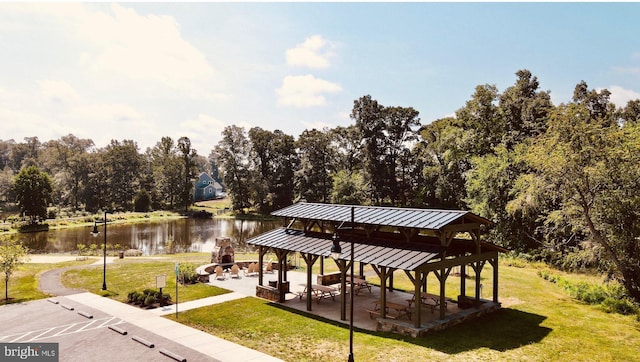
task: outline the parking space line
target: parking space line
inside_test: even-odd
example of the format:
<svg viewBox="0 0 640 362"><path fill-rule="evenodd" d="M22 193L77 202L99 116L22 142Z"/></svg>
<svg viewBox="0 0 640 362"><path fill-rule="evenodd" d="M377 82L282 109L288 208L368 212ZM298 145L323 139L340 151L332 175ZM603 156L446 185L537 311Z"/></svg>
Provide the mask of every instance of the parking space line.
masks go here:
<svg viewBox="0 0 640 362"><path fill-rule="evenodd" d="M43 332L39 334L27 341L27 342L32 341L43 335L47 334L48 333L52 330L53 330L58 327L53 327L51 328L50 328Z"/></svg>
<svg viewBox="0 0 640 362"><path fill-rule="evenodd" d="M78 323L75 323L71 324L57 333L51 336L53 337L58 336L65 332L69 329L75 326Z"/></svg>

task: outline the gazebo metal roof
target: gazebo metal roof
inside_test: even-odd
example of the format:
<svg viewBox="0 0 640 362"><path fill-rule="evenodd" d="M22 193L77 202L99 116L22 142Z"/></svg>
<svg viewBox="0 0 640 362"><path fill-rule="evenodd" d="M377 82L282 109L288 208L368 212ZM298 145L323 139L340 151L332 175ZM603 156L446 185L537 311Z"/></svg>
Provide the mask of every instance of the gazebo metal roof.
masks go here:
<svg viewBox="0 0 640 362"><path fill-rule="evenodd" d="M467 211L453 210L424 209L349 205L312 203L301 202L270 213L275 216L337 222L350 222L352 208L354 212L354 223L363 224L410 228L439 230L448 225L469 222L484 224L491 224L490 221Z"/></svg>
<svg viewBox="0 0 640 362"><path fill-rule="evenodd" d="M342 240L340 243L343 251L339 257L343 260L351 260L350 243L354 242L354 261L396 269L409 270L415 270L432 260L439 257L442 250L441 246L418 244L420 243L406 243L395 241L388 241L384 243L363 243L356 240ZM295 252L307 253L324 257L330 256L330 250L333 243L329 234L309 232L298 230L282 228L277 228L248 240L247 243L258 246L269 247Z"/></svg>

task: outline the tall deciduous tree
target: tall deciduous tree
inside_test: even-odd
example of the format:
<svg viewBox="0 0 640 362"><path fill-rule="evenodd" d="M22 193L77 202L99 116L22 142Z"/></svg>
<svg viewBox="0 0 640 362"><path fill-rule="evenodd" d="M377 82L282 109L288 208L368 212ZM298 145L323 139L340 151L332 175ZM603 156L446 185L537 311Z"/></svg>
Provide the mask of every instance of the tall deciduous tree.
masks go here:
<svg viewBox="0 0 640 362"><path fill-rule="evenodd" d="M56 183L56 188L60 195L59 202L68 205L72 205L74 209L78 210L80 206L82 189L86 187L85 183L88 176L89 169L87 153L94 147L93 141L89 139L80 139L73 135L69 134L58 139L47 142L43 145L43 151L40 163L46 166L48 171L53 175Z"/></svg>
<svg viewBox="0 0 640 362"><path fill-rule="evenodd" d="M132 140L124 140L120 142L116 140L112 140L110 144L106 147L105 152L101 153L104 158L104 164L107 180L107 203L102 207L128 210L132 210L134 197L139 189L140 180L139 180L142 158L138 151L138 145Z"/></svg>
<svg viewBox="0 0 640 362"><path fill-rule="evenodd" d="M46 219L47 215L47 206L52 202L53 184L51 178L47 173L43 172L36 166L31 166L22 169L14 179L14 189L17 204L25 215L29 216L32 224L37 223L39 219Z"/></svg>
<svg viewBox="0 0 640 362"><path fill-rule="evenodd" d="M185 213L193 200L192 193L193 184L191 180L195 178L195 173L197 172L195 160L197 156L197 151L191 147L191 140L187 137L181 137L178 141L178 148L183 164L183 181L181 189L181 200L185 208Z"/></svg>
<svg viewBox="0 0 640 362"><path fill-rule="evenodd" d="M506 126L497 106L498 94L498 90L495 85L478 85L470 100L467 101L464 107L456 111L456 118L460 127L467 131L470 142L467 148L469 153L478 156L493 152L493 148L500 144L505 133Z"/></svg>
<svg viewBox="0 0 640 362"><path fill-rule="evenodd" d="M155 181L155 190L153 199L158 206L173 208L180 196L182 180L182 163L178 154L177 146L171 137L162 137L160 141L150 150L150 160L152 169L152 173Z"/></svg>
<svg viewBox="0 0 640 362"><path fill-rule="evenodd" d="M351 125L347 127L338 126L330 131L330 137L332 140L332 145L336 152L333 169L337 170L344 170L349 174L362 171L364 162L363 159L363 139L361 133L356 125Z"/></svg>
<svg viewBox="0 0 640 362"><path fill-rule="evenodd" d="M400 200L401 188L403 180L399 183L397 178L402 177L401 171L402 167L401 156L413 141L417 140L417 129L420 125L419 113L411 107L390 107L386 108L367 95L355 101L351 116L362 135L364 144L365 168L368 182L370 182L372 199L376 204L388 203L395 204Z"/></svg>
<svg viewBox="0 0 640 362"><path fill-rule="evenodd" d="M22 244L12 240L0 240L0 272L4 273L5 285L5 301L8 301L8 287L10 278L16 268L24 262L28 257L28 248L24 247Z"/></svg>
<svg viewBox="0 0 640 362"><path fill-rule="evenodd" d="M466 148L471 141L471 134L456 126L457 122L452 118L444 118L424 126L421 131L421 140L416 146L416 153L422 162L422 177L425 181L419 185L416 196L422 200L424 206L443 208L464 208L464 199L466 195L464 174L470 169L470 160Z"/></svg>
<svg viewBox="0 0 640 362"><path fill-rule="evenodd" d="M608 93L584 91L584 85L580 84L576 88L577 95L586 94L599 100L595 103L585 102L583 96L576 97L573 103L559 106L550 119L548 131L533 146L527 158L528 162L535 171L535 178L544 182L536 188L527 188L535 194L525 196L533 200L543 196L559 199L559 212L565 215L574 228L581 230L594 242L603 249L612 273L624 286L631 297L640 302L640 247L637 239L640 234L640 172L640 131L636 123L622 127L616 122L611 122L614 116L611 108L603 101L608 98Z"/></svg>
<svg viewBox="0 0 640 362"><path fill-rule="evenodd" d="M245 132L244 128L233 125L225 127L222 133L222 138L215 147L213 152L215 159L224 172L224 181L231 199L233 209L241 212L246 208L250 207L249 197L250 183L250 145Z"/></svg>
<svg viewBox="0 0 640 362"><path fill-rule="evenodd" d="M505 128L505 132L502 143L507 149L511 150L527 139L544 133L548 116L552 106L549 93L538 90L539 84L537 77L533 76L529 70L519 70L516 74L518 78L515 85L508 88L499 96L499 107L502 115Z"/></svg>
<svg viewBox="0 0 640 362"><path fill-rule="evenodd" d="M333 185L331 174L335 152L331 144L331 140L328 131L313 130L305 130L299 137L296 143L300 160L300 166L296 174L296 187L300 198L303 198L310 202L329 202L331 197L331 192Z"/></svg>
<svg viewBox="0 0 640 362"><path fill-rule="evenodd" d="M297 168L297 156L295 152L293 137L285 134L279 130L272 132L254 126L249 132L250 143L255 162L254 182L252 184L252 198L260 212L265 212L289 205L293 201L294 173Z"/></svg>

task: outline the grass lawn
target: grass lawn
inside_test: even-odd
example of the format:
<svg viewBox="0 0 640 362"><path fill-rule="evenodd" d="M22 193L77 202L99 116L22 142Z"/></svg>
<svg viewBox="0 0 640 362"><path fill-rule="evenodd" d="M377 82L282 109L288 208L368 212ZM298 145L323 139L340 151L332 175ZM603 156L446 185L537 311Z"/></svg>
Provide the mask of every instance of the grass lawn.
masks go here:
<svg viewBox="0 0 640 362"><path fill-rule="evenodd" d="M147 288L156 289L156 276L166 275L166 286L162 291L171 295L172 301L175 301L176 282L175 277L175 260L181 263L192 262L197 266L208 262L204 253L192 254L170 255L153 259L133 258L125 258L113 264L107 264L107 291L101 291L103 278L102 266L81 269L69 270L63 273L63 284L68 287L82 289L123 302L127 301L127 294L132 291L142 291ZM229 291L219 288L200 283L189 285L178 285L179 303L202 298L229 293Z"/></svg>
<svg viewBox="0 0 640 362"><path fill-rule="evenodd" d="M385 361L450 360L460 361L479 360L526 361L623 361L638 360L637 352L640 348L640 325L634 316L608 314L593 306L582 304L568 297L560 287L537 276L538 269L534 267L516 267L500 264L500 298L504 308L497 313L439 332L417 339L392 334L358 331L354 334L354 354L357 361ZM254 298L245 298L213 306L179 313L179 321L220 337L264 352L288 361L343 360L348 354L348 328L323 320L318 320L269 302ZM402 283L399 272L396 284Z"/></svg>
<svg viewBox="0 0 640 362"><path fill-rule="evenodd" d="M20 265L14 272L9 281L8 295L10 303L17 303L40 299L49 297L49 295L40 291L38 288L39 278L40 274L46 271L54 269L63 268L71 266L84 265L92 263L92 260L80 262L75 261L51 264L44 264L28 263ZM4 303L5 291L6 286L3 274L0 283L1 294L0 297L0 303Z"/></svg>
<svg viewBox="0 0 640 362"><path fill-rule="evenodd" d="M561 287L538 276L539 266L514 263L504 259L500 265L500 301L504 304L501 311L418 339L392 334L356 330L354 337L354 352L356 361L414 361L419 360L456 361L558 361L624 361L639 360L637 352L640 348L640 324L637 317L606 313L597 307L583 304L569 297ZM287 361L345 360L348 354L348 328L331 321L316 318L261 299L249 297L180 313L178 321L239 344L259 350ZM206 253L194 254L168 255L157 259L125 258L107 266L107 292L101 291L103 269L99 266L67 271L63 277L64 284L70 287L84 289L122 301L130 291L154 288L156 275L166 275L168 284L165 290L174 297L175 286L174 269L175 261L205 264L210 256ZM78 264L78 262L54 264L23 264L10 282L9 295L13 302L48 297L37 290L38 274L46 270ZM179 286L180 302L228 292L202 283L188 286ZM490 266L483 272L484 296L489 296L492 287ZM395 287L405 288L406 276L398 271L394 280ZM567 278L584 279L597 283L598 277L563 273ZM447 286L447 294L452 297L457 296L456 278L450 278L452 284ZM334 266L332 261L325 259L325 272L332 272ZM428 286L436 287L438 283L429 279Z"/></svg>

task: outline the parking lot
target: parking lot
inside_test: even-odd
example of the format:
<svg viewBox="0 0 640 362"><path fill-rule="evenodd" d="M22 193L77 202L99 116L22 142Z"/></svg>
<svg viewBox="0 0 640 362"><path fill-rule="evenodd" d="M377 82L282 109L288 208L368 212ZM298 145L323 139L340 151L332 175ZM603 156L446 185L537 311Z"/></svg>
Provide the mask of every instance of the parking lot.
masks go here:
<svg viewBox="0 0 640 362"><path fill-rule="evenodd" d="M59 361L174 361L175 359L160 353L161 350L190 361L218 361L218 360L156 334L148 328L140 328L117 317L77 302L66 297L56 297L50 299L0 306L0 343L58 343ZM152 348L134 339L153 344Z"/></svg>

